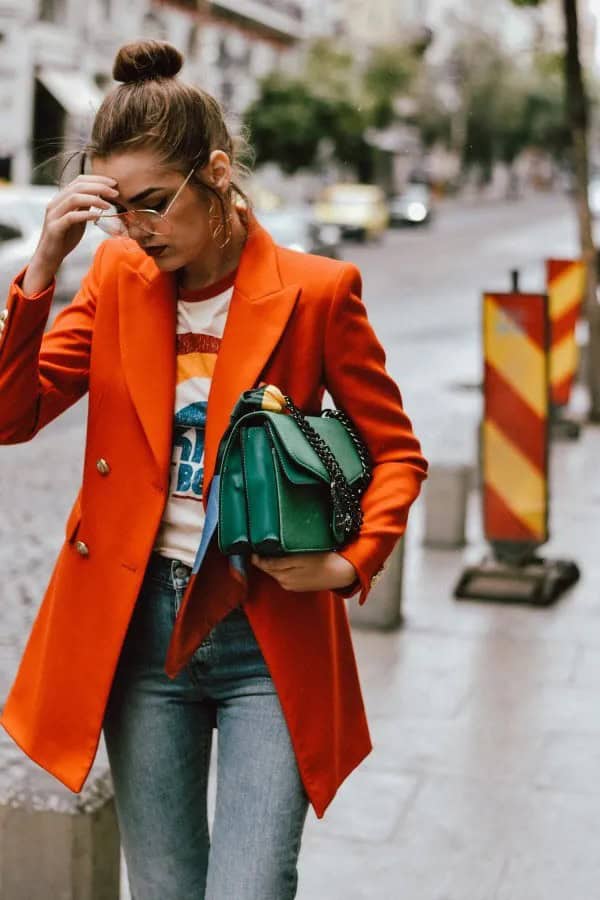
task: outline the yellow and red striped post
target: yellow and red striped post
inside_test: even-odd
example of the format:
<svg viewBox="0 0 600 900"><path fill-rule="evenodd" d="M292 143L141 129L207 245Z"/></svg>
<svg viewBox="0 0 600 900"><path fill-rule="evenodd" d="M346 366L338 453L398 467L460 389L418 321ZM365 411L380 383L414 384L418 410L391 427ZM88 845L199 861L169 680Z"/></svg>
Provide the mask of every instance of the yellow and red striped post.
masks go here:
<svg viewBox="0 0 600 900"><path fill-rule="evenodd" d="M550 377L551 385L551 401L553 406L560 407L568 405L573 384L579 364L579 355L576 337L576 326L581 312L585 290L585 267L582 260L564 259L547 259L546 264L546 279L549 304L551 327Z"/></svg>
<svg viewBox="0 0 600 900"><path fill-rule="evenodd" d="M550 325L548 296L544 294L525 294L518 291L518 273L513 271L513 292L506 294L485 294L483 298L484 390L484 418L482 428L481 455L485 536L494 550L493 559L488 556L478 565L466 567L454 590L455 598L525 603L542 606L552 603L580 577L579 567L574 561L543 559L536 551L548 538L549 501L548 460L550 414Z"/></svg>
<svg viewBox="0 0 600 900"><path fill-rule="evenodd" d="M506 294L486 294L483 299L484 375L484 415L482 441L482 474L485 535L497 551L503 548L535 548L548 540L548 475L549 381L548 362L549 332L548 299L546 295L514 292Z"/></svg>

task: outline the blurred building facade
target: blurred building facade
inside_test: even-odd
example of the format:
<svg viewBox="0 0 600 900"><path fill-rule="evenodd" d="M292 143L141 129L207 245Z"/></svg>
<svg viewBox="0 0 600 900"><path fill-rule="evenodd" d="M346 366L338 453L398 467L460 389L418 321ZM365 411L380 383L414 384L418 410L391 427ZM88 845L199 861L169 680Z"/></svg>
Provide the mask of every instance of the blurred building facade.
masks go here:
<svg viewBox="0 0 600 900"><path fill-rule="evenodd" d="M422 13L423 0L371 0L368 4L360 0L344 0L345 9L344 22L344 32L349 42L358 47L371 47L395 42L410 43L428 23Z"/></svg>
<svg viewBox="0 0 600 900"><path fill-rule="evenodd" d="M517 8L508 0L493 4L486 0L371 0L368 4L361 0L341 0L344 4L342 30L350 41L358 46L373 46L394 41L409 42L425 28L432 30L433 40L430 53L437 61L446 58L458 32L468 28L498 34L500 40L516 51L528 49L542 43L546 47L558 50L564 45L564 20L561 0L547 0L536 8ZM583 62L589 67L597 67L598 28L594 12L596 0L579 0L580 38Z"/></svg>
<svg viewBox="0 0 600 900"><path fill-rule="evenodd" d="M342 37L346 31L347 13L347 0L306 0L305 14L306 20L305 34L308 39L326 38L330 39Z"/></svg>
<svg viewBox="0 0 600 900"><path fill-rule="evenodd" d="M274 69L294 70L306 39L325 37L343 40L358 57L380 44L418 40L429 28L433 36L427 58L439 61L441 73L457 35L468 28L494 32L516 51L539 46L561 49L564 29L561 0L548 0L538 9L517 9L507 0L502 2L502 15L498 16L498 5L484 0L370 0L241 0L85 0L0 0L0 178L22 183L46 178L39 164L52 153L84 142L95 110L112 82L111 69L116 49L126 41L144 36L168 39L184 52L186 62L182 76L215 94L235 122L257 95L259 80ZM598 31L592 0L580 0L582 55L587 66L597 65Z"/></svg>
<svg viewBox="0 0 600 900"><path fill-rule="evenodd" d="M89 132L90 123L106 89L112 85L111 68L116 51L122 43L142 37L171 40L184 54L187 60L182 75L215 95L234 120L257 95L259 78L289 61L305 35L311 0L149 0L128 0L127 4L111 0L0 0L0 42L3 51L0 66L0 177L18 183L46 179L38 165L52 153L80 146Z"/></svg>

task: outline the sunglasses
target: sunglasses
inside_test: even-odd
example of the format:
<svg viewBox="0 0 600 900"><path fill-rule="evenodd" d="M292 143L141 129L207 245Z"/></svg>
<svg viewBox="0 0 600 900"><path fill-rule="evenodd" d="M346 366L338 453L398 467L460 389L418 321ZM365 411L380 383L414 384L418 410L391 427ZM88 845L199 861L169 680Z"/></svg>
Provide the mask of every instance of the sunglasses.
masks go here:
<svg viewBox="0 0 600 900"><path fill-rule="evenodd" d="M177 199L189 181L196 168L195 165L177 190L167 207L162 213L152 209L136 209L120 212L113 205L110 209L102 210L94 206L89 211L98 213L98 217L92 221L95 225L110 236L131 236L131 230L149 235L166 235L170 233L171 225L167 217Z"/></svg>

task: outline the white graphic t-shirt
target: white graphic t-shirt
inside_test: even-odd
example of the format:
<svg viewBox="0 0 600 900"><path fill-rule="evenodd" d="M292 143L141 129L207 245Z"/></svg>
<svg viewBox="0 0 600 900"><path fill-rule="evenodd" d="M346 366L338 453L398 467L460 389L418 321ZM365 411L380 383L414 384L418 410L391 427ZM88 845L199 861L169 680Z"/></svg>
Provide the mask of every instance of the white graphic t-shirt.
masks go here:
<svg viewBox="0 0 600 900"><path fill-rule="evenodd" d="M177 362L173 443L169 495L153 549L162 555L180 560L191 567L200 542L205 515L202 500L202 483L204 468L204 444L208 395L232 295L235 276L235 271L221 281L201 290L180 290L177 308Z"/></svg>

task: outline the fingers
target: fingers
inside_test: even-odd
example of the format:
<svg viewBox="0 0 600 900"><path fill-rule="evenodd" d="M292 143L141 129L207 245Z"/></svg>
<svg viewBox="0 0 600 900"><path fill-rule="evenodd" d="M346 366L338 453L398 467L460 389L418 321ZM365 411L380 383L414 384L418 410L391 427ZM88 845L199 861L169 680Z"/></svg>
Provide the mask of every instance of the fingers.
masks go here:
<svg viewBox="0 0 600 900"><path fill-rule="evenodd" d="M251 563L270 576L284 589L290 591L303 591L323 588L323 580L322 565L324 558L329 554L320 552L301 553L279 557L262 557L256 554L251 555Z"/></svg>
<svg viewBox="0 0 600 900"><path fill-rule="evenodd" d="M57 271L63 260L77 245L85 233L86 222L97 220L101 211L108 210L117 198L116 180L107 176L93 175L80 175L74 179L53 197L46 209L42 231L35 254L44 260L45 270Z"/></svg>
<svg viewBox="0 0 600 900"><path fill-rule="evenodd" d="M119 193L109 182L115 183L114 179L98 176L80 176L75 179L51 201L48 207L46 217L46 228L49 235L59 236L65 234L74 225L96 220L100 210L109 210Z"/></svg>
<svg viewBox="0 0 600 900"><path fill-rule="evenodd" d="M74 193L66 196L49 211L49 218L57 218L74 209L89 209L93 207L104 209L109 209L114 205L98 194L91 191L88 193Z"/></svg>
<svg viewBox="0 0 600 900"><path fill-rule="evenodd" d="M66 224L71 225L83 222L92 221L98 218L98 212L90 209L84 210L73 210L65 214L62 219Z"/></svg>
<svg viewBox="0 0 600 900"><path fill-rule="evenodd" d="M104 176L94 176L86 175L84 176L79 176L70 182L52 198L48 208L52 208L62 203L66 198L85 194L100 195L111 198L115 198L119 195L116 186L117 182Z"/></svg>
<svg viewBox="0 0 600 900"><path fill-rule="evenodd" d="M298 565L289 557L263 557L253 554L250 561L258 568L276 580L279 585L286 590L293 589L298 572Z"/></svg>
<svg viewBox="0 0 600 900"><path fill-rule="evenodd" d="M108 184L112 186L116 185L117 181L113 177L97 174L83 174L78 176L69 183L73 184L81 182L90 181L102 182Z"/></svg>
<svg viewBox="0 0 600 900"><path fill-rule="evenodd" d="M58 236L66 232L73 225L79 223L96 220L99 214L98 209L78 209L67 209L61 213L48 217L45 228L45 231L50 235Z"/></svg>
<svg viewBox="0 0 600 900"><path fill-rule="evenodd" d="M339 570L340 559L332 551L318 551L292 554L279 557L263 557L253 553L250 558L252 564L270 576L284 589L288 591L299 592L325 590L331 590L350 583L350 575L355 576L355 571L352 565L344 560L343 572Z"/></svg>
<svg viewBox="0 0 600 900"><path fill-rule="evenodd" d="M72 188L75 190L80 190L83 185L91 184L99 184L110 187L114 189L116 187L117 183L116 179L110 177L97 174L87 174L85 175L79 175L65 186L65 190Z"/></svg>
<svg viewBox="0 0 600 900"><path fill-rule="evenodd" d="M117 196L119 192L116 188L117 183L115 179L97 175L87 175L85 176L79 176L65 186L59 193L56 198L76 193L103 193L107 192L110 196Z"/></svg>
<svg viewBox="0 0 600 900"><path fill-rule="evenodd" d="M266 572L270 573L279 573L287 571L298 567L298 562L288 556L284 557L262 557L256 554L252 554L251 559L252 564Z"/></svg>
<svg viewBox="0 0 600 900"><path fill-rule="evenodd" d="M85 182L81 183L76 180L68 185L63 191L59 192L49 205L49 210L64 212L65 208L70 207L74 204L89 205L94 201L100 201L109 205L115 201L118 196L118 192L113 186L91 179Z"/></svg>

